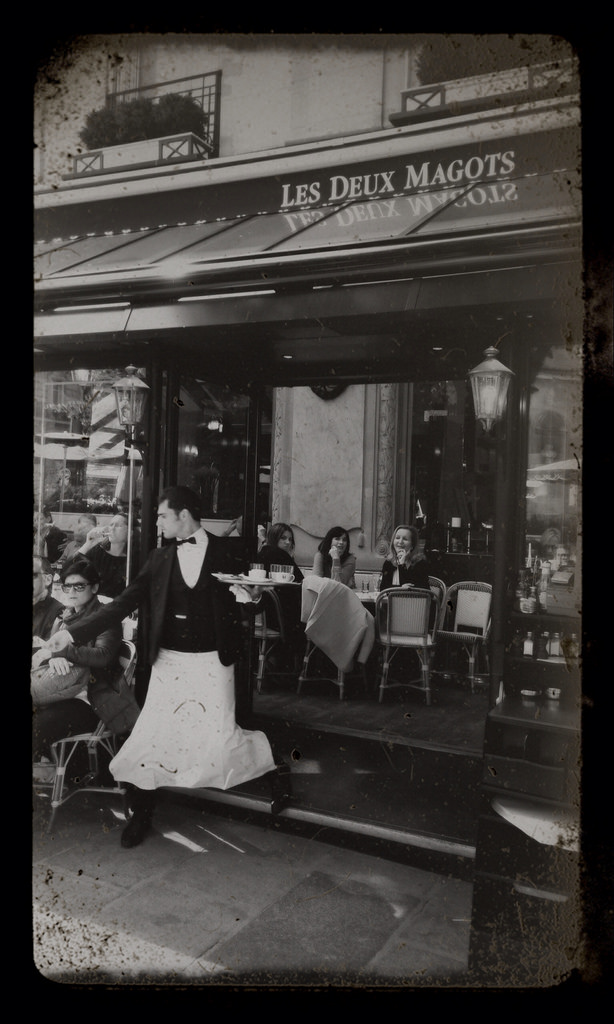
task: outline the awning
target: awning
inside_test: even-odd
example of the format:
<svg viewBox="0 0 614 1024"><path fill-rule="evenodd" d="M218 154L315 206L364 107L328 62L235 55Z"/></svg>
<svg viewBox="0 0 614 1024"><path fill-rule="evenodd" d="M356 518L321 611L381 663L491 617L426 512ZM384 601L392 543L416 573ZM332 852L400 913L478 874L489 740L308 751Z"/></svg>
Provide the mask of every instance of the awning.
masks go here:
<svg viewBox="0 0 614 1024"><path fill-rule="evenodd" d="M341 279L358 267L360 272L385 265L398 271L415 262L418 274L441 264L447 249L458 253L460 239L467 261L475 251L492 260L510 233L516 241L506 249L522 256L529 245L548 246L555 230L560 240L563 228L571 238L580 218L580 194L577 174L564 171L430 190L414 194L315 206L307 210L258 214L215 221L82 236L38 243L35 250L36 302L54 303L56 299L135 299L153 291L176 298L189 297L222 281L244 282L255 277L260 285L291 278L307 266L310 273Z"/></svg>
<svg viewBox="0 0 614 1024"><path fill-rule="evenodd" d="M404 380L410 368L415 379L436 379L439 373L462 377L492 340L512 333L520 337L530 328L537 337L552 330L579 331L578 311L568 307L561 297L576 297L581 266L572 260L549 265L517 267L494 271L352 285L305 287L299 291L203 297L193 301L143 301L129 310L121 330L116 330L117 314L107 314L103 309L86 314L68 309L40 314L35 319L36 348L41 354L68 353L82 359L84 352L116 350L121 360L129 350L131 360L145 356L153 344L168 345L176 364L192 365L196 352L201 352L212 374L222 373L227 384L266 380L272 387L311 383L334 374L346 380Z"/></svg>
<svg viewBox="0 0 614 1024"><path fill-rule="evenodd" d="M436 373L432 353L440 352L437 372L466 369L500 333L531 323L543 330L552 328L552 316L572 320L565 301L579 294L581 246L580 180L576 165L578 133L563 110L558 120L539 115L540 131L525 131L529 123L488 122L474 127L469 135L450 130L427 137L421 132L386 133L384 138L291 155L204 168L162 179L93 182L41 200L36 219L35 343L39 354L53 357L114 350L143 355L157 343L170 345L179 361L201 351L212 369L224 365L224 375L280 384L310 381L333 374L349 378L394 379L411 365L415 377Z"/></svg>

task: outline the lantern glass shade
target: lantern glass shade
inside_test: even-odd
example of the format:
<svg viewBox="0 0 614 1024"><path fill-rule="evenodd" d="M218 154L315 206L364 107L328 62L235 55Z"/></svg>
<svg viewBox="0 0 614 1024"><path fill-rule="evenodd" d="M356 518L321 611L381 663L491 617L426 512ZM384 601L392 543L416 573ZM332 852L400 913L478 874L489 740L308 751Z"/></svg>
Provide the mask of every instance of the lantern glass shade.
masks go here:
<svg viewBox="0 0 614 1024"><path fill-rule="evenodd" d="M475 414L476 419L482 423L486 432L490 431L494 423L500 420L504 416L510 382L514 374L497 359L498 353L497 349L490 347L484 351L485 360L467 374L471 382Z"/></svg>
<svg viewBox="0 0 614 1024"><path fill-rule="evenodd" d="M118 418L121 425L132 427L141 424L144 417L149 386L136 374L136 367L129 365L126 369L127 376L114 383L113 387L115 394Z"/></svg>

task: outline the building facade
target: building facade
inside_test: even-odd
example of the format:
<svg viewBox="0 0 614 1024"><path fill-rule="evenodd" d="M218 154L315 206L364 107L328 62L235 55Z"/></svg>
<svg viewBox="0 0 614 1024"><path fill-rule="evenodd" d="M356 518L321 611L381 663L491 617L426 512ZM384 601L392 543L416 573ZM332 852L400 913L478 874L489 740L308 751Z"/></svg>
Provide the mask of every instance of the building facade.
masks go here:
<svg viewBox="0 0 614 1024"><path fill-rule="evenodd" d="M206 527L221 534L240 515L248 543L261 522L287 521L296 535L296 561L307 568L329 526L346 527L360 571L378 572L397 522L417 525L433 573L446 583L477 579L492 586L492 625L482 673L486 686L481 747L473 757L499 757L500 791L488 795L486 812L476 797L473 831L453 848L472 860L493 799L536 802L547 819L575 808L573 751L578 729L579 680L571 636L580 636L581 579L582 348L581 161L577 67L563 43L547 58L483 75L420 83L419 56L424 42L398 36L351 47L336 43L304 49L281 40L250 48L193 37L150 44L128 38L120 74L109 75L109 94L196 90L195 79L215 75L215 93L207 92L213 140L207 153L155 140L148 149L76 153L58 188L41 182L36 194L35 379L35 498L65 530L84 508L103 516L128 506L140 523L140 558L155 544L155 497L163 485L185 482L200 492ZM476 419L469 373L492 347L513 376L503 416L486 430ZM127 436L117 413L114 394L130 363L149 388L146 418ZM559 653L527 660L513 645L546 628L559 634ZM383 731L367 710L358 728L332 724L327 731L379 743ZM38 111L45 139L39 180L50 181L52 117L42 101ZM543 703L548 735L528 738L536 704L548 690L559 690L560 703ZM441 741L430 746L466 757L467 741ZM551 734L561 740L564 764L553 770ZM487 943L491 921L476 919L476 943ZM91 54L108 70L108 49L98 43ZM276 717L252 692L250 711ZM449 842L431 822L435 848ZM551 574L539 600L542 563ZM505 805L500 816L509 824L517 810ZM88 93L88 110L103 102Z"/></svg>

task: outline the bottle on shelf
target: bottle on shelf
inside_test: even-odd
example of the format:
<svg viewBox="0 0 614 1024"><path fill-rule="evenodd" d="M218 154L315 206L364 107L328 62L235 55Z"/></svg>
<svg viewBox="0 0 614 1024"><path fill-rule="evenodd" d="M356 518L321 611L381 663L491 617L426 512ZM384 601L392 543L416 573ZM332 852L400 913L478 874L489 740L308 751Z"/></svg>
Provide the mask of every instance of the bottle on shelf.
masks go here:
<svg viewBox="0 0 614 1024"><path fill-rule="evenodd" d="M550 637L548 631L543 631L536 637L536 648L535 655L538 660L546 660L549 656L549 643Z"/></svg>
<svg viewBox="0 0 614 1024"><path fill-rule="evenodd" d="M524 568L518 571L515 593L514 607L516 611L525 612L527 611L525 603L529 593L528 582L528 575L527 570Z"/></svg>
<svg viewBox="0 0 614 1024"><path fill-rule="evenodd" d="M523 655L523 647L524 639L521 630L517 628L515 631L514 636L511 642L511 654L514 656L519 656Z"/></svg>
<svg viewBox="0 0 614 1024"><path fill-rule="evenodd" d="M560 643L563 654L568 662L577 660L579 656L580 650L577 634L573 633L570 635L566 635L562 637Z"/></svg>
<svg viewBox="0 0 614 1024"><path fill-rule="evenodd" d="M529 591L529 595L526 601L526 609L529 614L535 613L537 606L537 595L535 586L530 586Z"/></svg>
<svg viewBox="0 0 614 1024"><path fill-rule="evenodd" d="M538 599L540 611L545 612L547 611L548 601L548 595L551 565L549 561L542 562L539 582L538 587Z"/></svg>
<svg viewBox="0 0 614 1024"><path fill-rule="evenodd" d="M560 632L554 632L550 635L549 652L550 657L559 657L561 654Z"/></svg>
<svg viewBox="0 0 614 1024"><path fill-rule="evenodd" d="M533 632L528 630L525 634L523 642L523 655L529 657L533 657L534 647Z"/></svg>
<svg viewBox="0 0 614 1024"><path fill-rule="evenodd" d="M462 522L459 517L452 517L448 523L447 534L447 553L462 553L464 549L463 539Z"/></svg>
<svg viewBox="0 0 614 1024"><path fill-rule="evenodd" d="M529 571L532 567L533 562L532 559L532 547L531 542L529 542L526 556L525 561L525 566Z"/></svg>

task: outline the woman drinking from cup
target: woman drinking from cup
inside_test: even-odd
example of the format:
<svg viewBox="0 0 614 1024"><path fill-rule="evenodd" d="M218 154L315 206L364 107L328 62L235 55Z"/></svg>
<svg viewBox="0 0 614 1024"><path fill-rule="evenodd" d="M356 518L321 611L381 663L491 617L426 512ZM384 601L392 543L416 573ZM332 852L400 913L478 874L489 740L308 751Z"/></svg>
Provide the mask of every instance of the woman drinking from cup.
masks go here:
<svg viewBox="0 0 614 1024"><path fill-rule="evenodd" d="M128 517L122 513L116 513L106 526L90 529L78 553L86 556L99 572L101 579L98 596L113 598L121 594L126 587L128 526ZM135 568L135 546L133 537L131 564Z"/></svg>

